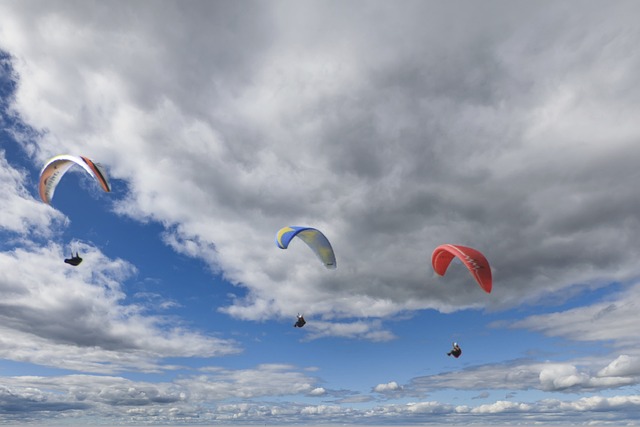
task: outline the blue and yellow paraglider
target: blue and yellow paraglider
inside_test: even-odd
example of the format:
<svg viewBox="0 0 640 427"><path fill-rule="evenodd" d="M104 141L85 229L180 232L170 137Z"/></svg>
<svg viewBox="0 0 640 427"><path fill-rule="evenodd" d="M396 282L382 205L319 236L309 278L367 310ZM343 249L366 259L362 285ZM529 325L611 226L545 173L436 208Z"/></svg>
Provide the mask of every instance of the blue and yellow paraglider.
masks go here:
<svg viewBox="0 0 640 427"><path fill-rule="evenodd" d="M329 241L322 232L314 228L308 227L288 226L279 230L276 235L276 244L281 249L286 249L293 238L297 236L309 246L328 269L334 269L337 267L335 254Z"/></svg>

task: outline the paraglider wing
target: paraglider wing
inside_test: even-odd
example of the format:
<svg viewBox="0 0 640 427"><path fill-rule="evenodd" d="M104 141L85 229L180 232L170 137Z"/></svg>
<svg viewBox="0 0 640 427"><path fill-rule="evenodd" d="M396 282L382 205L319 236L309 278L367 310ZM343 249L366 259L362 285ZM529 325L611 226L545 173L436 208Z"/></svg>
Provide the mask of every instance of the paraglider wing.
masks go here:
<svg viewBox="0 0 640 427"><path fill-rule="evenodd" d="M276 235L276 243L280 249L286 249L293 238L297 236L307 244L314 252L327 268L332 269L336 269L336 258L329 240L317 229L309 227L302 227L292 226L290 227L285 227L279 230Z"/></svg>
<svg viewBox="0 0 640 427"><path fill-rule="evenodd" d="M47 162L40 173L39 188L39 193L41 198L45 203L49 204L54 194L56 187L65 173L75 164L80 166L96 180L105 192L110 192L111 188L106 174L102 167L98 164L83 156L60 155L52 158Z"/></svg>
<svg viewBox="0 0 640 427"><path fill-rule="evenodd" d="M432 264L436 273L443 276L454 257L459 258L465 265L485 292L490 293L492 289L492 276L490 267L488 261L482 253L475 249L459 245L444 244L436 248L432 255Z"/></svg>

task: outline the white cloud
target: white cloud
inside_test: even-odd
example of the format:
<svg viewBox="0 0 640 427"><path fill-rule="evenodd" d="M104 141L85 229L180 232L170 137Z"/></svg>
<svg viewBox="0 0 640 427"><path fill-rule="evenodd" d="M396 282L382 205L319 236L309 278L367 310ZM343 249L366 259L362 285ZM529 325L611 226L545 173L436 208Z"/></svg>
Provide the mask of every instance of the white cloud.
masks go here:
<svg viewBox="0 0 640 427"><path fill-rule="evenodd" d="M318 321L313 320L312 322L308 322L305 327L309 332L305 339L310 340L317 339L330 336L357 339L363 339L376 342L383 342L395 339L394 334L387 330L382 329L382 325L380 321L357 321L349 323ZM306 317L307 321L311 318Z"/></svg>
<svg viewBox="0 0 640 427"><path fill-rule="evenodd" d="M169 1L165 10L152 12L129 2L110 9L97 3L58 7L32 2L2 9L2 47L12 53L20 82L13 106L30 125L48 131L36 142L38 162L57 151L82 151L108 165L114 177L127 180L131 192L118 208L121 213L167 225L166 242L179 252L201 257L227 279L249 291L224 310L234 317L255 320L287 316L293 306L333 319L356 317L387 317L406 310L435 308L446 312L465 307L508 307L556 293L563 295L577 283L595 287L637 276L636 199L628 183L638 174L633 155L638 134L635 71L640 63L628 52L636 36L621 29L635 8L625 3L603 9L595 3L578 14L558 4L548 9L501 7L503 13L487 15L488 22L476 19L487 11L471 4L455 15L466 32L455 33L418 3L404 11L381 4L370 5L366 15L381 18L372 21L347 5L337 9L279 4L243 13L234 32L222 17L238 6L200 4L174 15L177 5ZM428 256L435 245L449 241L463 242L485 251L496 272L493 296L484 300L465 271L454 267L439 284L429 270ZM338 253L338 271L325 272L302 247L279 253L271 241L276 230L291 223L316 225L329 235ZM356 336L374 340L391 339L388 331ZM202 21L204 15L221 19L218 26ZM448 33L447 45L433 42ZM332 31L316 35L330 21ZM393 22L403 22L403 31L395 31ZM540 24L549 30L539 39ZM442 16L454 13L443 5ZM170 24L177 31L161 32Z"/></svg>
<svg viewBox="0 0 640 427"><path fill-rule="evenodd" d="M531 316L512 323L511 328L524 328L546 334L544 335L562 337L577 341L593 341L612 342L618 347L635 353L635 349L640 343L636 330L636 325L634 319L640 305L638 294L640 284L635 283L609 296L607 300L588 305L559 312Z"/></svg>
<svg viewBox="0 0 640 427"><path fill-rule="evenodd" d="M374 387L373 391L380 393L391 392L401 390L402 388L397 382L393 381L390 382L385 384L379 384Z"/></svg>
<svg viewBox="0 0 640 427"><path fill-rule="evenodd" d="M16 169L7 161L4 150L0 150L0 192L3 196L3 203L0 212L0 231L9 231L24 236L30 235L41 236L52 236L56 224L63 224L67 220L61 213L33 198L27 189L25 172Z"/></svg>
<svg viewBox="0 0 640 427"><path fill-rule="evenodd" d="M121 259L109 259L93 247L82 245L84 269L70 269L61 260L65 258L59 245L52 245L31 249L17 249L10 253L0 253L0 330L0 356L7 359L34 363L68 369L107 373L130 369L154 372L171 366L161 368L160 359L168 357L208 357L231 354L240 351L234 342L192 332L174 323L169 324L160 317L145 313L143 307L123 302L125 295L121 289L121 282L131 276L135 269Z"/></svg>
<svg viewBox="0 0 640 427"><path fill-rule="evenodd" d="M513 402L507 401L498 401L494 403L487 405L482 405L472 409L471 413L492 413L519 412L529 412L533 409L532 405Z"/></svg>
<svg viewBox="0 0 640 427"><path fill-rule="evenodd" d="M315 380L287 365L273 365L267 364L259 366L255 369L241 370L232 370L219 368L209 369L210 372L205 375L176 380L176 383L188 388L192 399L199 401L223 400L232 397L247 399L251 398L271 396L283 396L301 394L307 394L318 391L318 387L314 387Z"/></svg>
<svg viewBox="0 0 640 427"><path fill-rule="evenodd" d="M321 396L326 394L326 390L322 387L318 387L316 388L315 388L309 392L309 395L314 396Z"/></svg>
<svg viewBox="0 0 640 427"><path fill-rule="evenodd" d="M500 401L474 406L445 404L437 401L419 401L406 404L386 404L363 409L347 408L340 405L315 405L296 403L281 404L250 400L261 395L255 393L256 388L266 390L273 381L275 372L286 375L296 372L294 367L264 365L251 370L239 371L222 370L220 380L252 378L250 382L239 381L225 394L216 395L215 402L202 405L201 385L196 376L193 383L186 378L178 383L148 383L107 376L72 375L47 378L34 376L6 377L0 390L0 409L11 408L14 413L29 412L33 422L69 422L70 411L75 411L75 416L94 417L108 413L112 423L136 420L159 423L196 419L200 422L243 420L250 423L269 417L272 421L284 422L291 421L319 423L336 422L345 417L365 422L370 425L388 423L390 419L409 423L424 422L424 415L429 414L429 423L434 425L468 423L468 415L473 414L475 423L495 425L511 425L514 416L521 420L524 416L530 423L543 424L571 414L574 423L586 423L592 421L618 423L640 412L640 396L590 396L571 401L549 399L527 402ZM242 403L226 403L225 400L239 394L244 395L246 400ZM268 374L262 378L256 374L261 372Z"/></svg>
<svg viewBox="0 0 640 427"><path fill-rule="evenodd" d="M640 376L640 357L634 356L634 357L626 355L621 355L604 368L598 372L598 376L605 377L634 376Z"/></svg>
<svg viewBox="0 0 640 427"><path fill-rule="evenodd" d="M589 376L584 373L579 373L576 367L568 364L551 364L544 366L539 375L540 385L543 390L560 390L578 386L582 386L589 382Z"/></svg>
<svg viewBox="0 0 640 427"><path fill-rule="evenodd" d="M436 391L454 388L458 390L538 390L548 392L574 393L599 391L640 384L640 377L637 372L637 358L621 355L612 360L604 357L583 358L568 362L542 362L531 360L524 360L474 366L457 371L414 378L403 390L407 395L422 395Z"/></svg>

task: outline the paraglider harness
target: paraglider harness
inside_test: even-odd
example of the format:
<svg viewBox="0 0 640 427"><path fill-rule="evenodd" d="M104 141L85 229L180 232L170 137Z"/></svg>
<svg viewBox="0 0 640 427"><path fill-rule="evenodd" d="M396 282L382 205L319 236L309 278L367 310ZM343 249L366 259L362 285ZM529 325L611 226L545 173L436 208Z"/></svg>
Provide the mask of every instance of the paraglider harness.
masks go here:
<svg viewBox="0 0 640 427"><path fill-rule="evenodd" d="M306 323L303 316L302 315L298 315L297 318L297 322L292 326L302 328Z"/></svg>
<svg viewBox="0 0 640 427"><path fill-rule="evenodd" d="M447 353L448 356L453 356L456 358L461 357L459 356L463 353L462 352L461 348L456 344L458 343L454 343L453 348L450 352Z"/></svg>
<svg viewBox="0 0 640 427"><path fill-rule="evenodd" d="M77 251L76 254L76 255L71 257L64 260L64 262L73 266L78 266L83 260L79 255Z"/></svg>

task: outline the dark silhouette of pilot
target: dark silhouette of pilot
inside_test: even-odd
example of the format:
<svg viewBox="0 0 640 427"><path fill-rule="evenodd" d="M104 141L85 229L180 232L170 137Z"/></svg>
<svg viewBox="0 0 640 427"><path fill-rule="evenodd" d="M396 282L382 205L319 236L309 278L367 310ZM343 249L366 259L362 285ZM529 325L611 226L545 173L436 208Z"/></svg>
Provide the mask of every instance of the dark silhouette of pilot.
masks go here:
<svg viewBox="0 0 640 427"><path fill-rule="evenodd" d="M306 323L303 316L299 314L297 316L297 322L292 326L302 328Z"/></svg>
<svg viewBox="0 0 640 427"><path fill-rule="evenodd" d="M73 266L77 266L81 263L83 259L79 256L78 252L76 252L76 255L71 257L64 260L64 262Z"/></svg>
<svg viewBox="0 0 640 427"><path fill-rule="evenodd" d="M453 347L451 351L446 354L449 356L453 356L456 358L460 357L461 353L462 355L462 351L461 349L455 341L453 344Z"/></svg>

